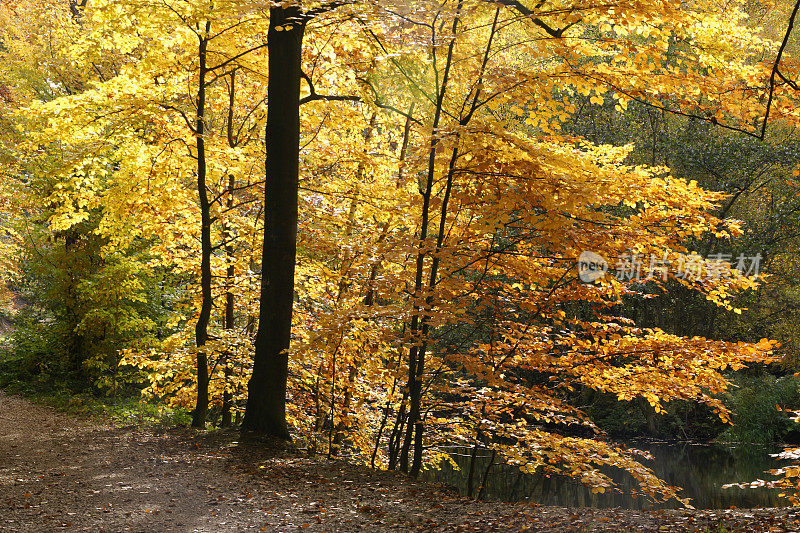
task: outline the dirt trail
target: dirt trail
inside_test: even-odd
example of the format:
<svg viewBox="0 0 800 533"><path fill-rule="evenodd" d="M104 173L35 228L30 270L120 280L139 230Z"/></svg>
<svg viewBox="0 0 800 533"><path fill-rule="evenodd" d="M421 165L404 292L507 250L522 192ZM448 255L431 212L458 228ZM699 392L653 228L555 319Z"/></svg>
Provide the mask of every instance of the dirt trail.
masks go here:
<svg viewBox="0 0 800 533"><path fill-rule="evenodd" d="M698 512L670 511L649 513L615 510L570 509L466 500L448 489L409 481L396 473L378 472L340 462L266 451L263 446L237 444L235 434L196 434L186 430L159 430L101 426L31 403L19 397L0 393L0 531L27 532L71 531L204 532L250 531L554 531L692 531L727 527L726 531L800 531L800 518L794 511L780 510Z"/></svg>

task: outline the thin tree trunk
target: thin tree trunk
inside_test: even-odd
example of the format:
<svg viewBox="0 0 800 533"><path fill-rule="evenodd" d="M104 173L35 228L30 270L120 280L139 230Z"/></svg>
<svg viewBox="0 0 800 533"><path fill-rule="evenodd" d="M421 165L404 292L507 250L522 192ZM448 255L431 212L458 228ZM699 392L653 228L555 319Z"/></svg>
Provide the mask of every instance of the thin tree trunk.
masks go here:
<svg viewBox="0 0 800 533"><path fill-rule="evenodd" d="M421 403L421 394L424 371L425 358L428 346L427 342L430 326L428 322L430 313L434 305L433 294L437 281L438 269L440 262L440 252L444 242L446 231L446 221L454 177L455 166L458 156L458 149L456 146L452 152L447 178L445 192L442 203L436 247L432 261L428 286L428 295L425 302L426 315L422 319L422 334L423 342L418 351L415 384L417 396L417 417L414 426L414 449L413 462L409 473L413 477L417 477L421 469L422 461L424 420L418 416Z"/></svg>
<svg viewBox="0 0 800 533"><path fill-rule="evenodd" d="M392 470L398 467L400 454L400 442L402 437L404 425L406 420L406 409L408 394L406 390L403 395L393 428L389 438L388 450L389 454L389 460L388 469Z"/></svg>
<svg viewBox="0 0 800 533"><path fill-rule="evenodd" d="M467 483L467 497L472 499L473 493L474 477L476 466L477 459L477 455L479 448L477 442L473 447L470 459L470 463L469 467Z"/></svg>
<svg viewBox="0 0 800 533"><path fill-rule="evenodd" d="M201 428L205 426L208 408L208 399L209 377L207 353L203 349L208 339L208 325L210 320L213 297L211 287L212 277L210 260L212 253L210 204L207 191L206 151L204 142L206 93L207 57L208 36L211 26L210 22L206 22L204 34L199 37L199 74L197 100L197 116L195 129L197 153L197 183L201 217L201 290L202 296L201 307L196 326L197 399L191 427Z"/></svg>
<svg viewBox="0 0 800 533"><path fill-rule="evenodd" d="M226 274L226 298L224 322L224 330L229 331L234 330L235 316L235 298L233 292L233 285L235 276L234 249L232 242L233 232L229 224L225 223L223 227L223 237L225 241L225 252L227 265ZM225 355L224 368L224 385L221 427L229 427L232 422L232 393L229 387L229 382L232 375L231 354L229 350ZM233 208L235 180L233 175L229 175L227 207L229 212Z"/></svg>
<svg viewBox="0 0 800 533"><path fill-rule="evenodd" d="M484 496L489 473L494 463L496 455L496 450L492 448L492 452L489 463L486 468L483 474L481 484L478 491L477 499L482 499Z"/></svg>
<svg viewBox="0 0 800 533"><path fill-rule="evenodd" d="M78 263L81 252L78 247L81 238L76 228L72 227L63 232L65 256L67 263L67 268L65 273L66 281L64 304L65 308L64 319L68 325L69 335L66 345L67 359L67 370L83 378L87 377L82 367L83 359L82 348L84 343L83 336L78 330L82 314L79 308L78 278L76 272L78 272Z"/></svg>
<svg viewBox="0 0 800 533"><path fill-rule="evenodd" d="M344 395L341 415L332 444L331 452L337 454L349 426L350 406L355 388L355 382L358 375L358 362L355 358L348 361L348 374L344 389ZM358 200L360 189L360 184L364 181L366 166L363 159L358 165L356 172L356 188L354 192L348 219L348 224L346 234L348 239L352 238L358 206ZM353 260L349 247L346 247L342 261L342 270L337 299L338 303L349 290L348 280ZM367 292L362 301L367 308L372 305L373 285L377 275L379 263L375 263L371 269ZM369 154L369 145L374 133L377 116L377 112L372 113L369 123L369 127L364 137L364 157ZM376 243L380 243L386 236L389 224L387 220Z"/></svg>
<svg viewBox="0 0 800 533"><path fill-rule="evenodd" d="M467 496L472 499L474 492L474 478L476 470L477 456L478 450L481 448L480 443L482 440L482 433L480 424L479 422L476 433L475 442L471 456L467 484ZM481 410L481 419L485 418L485 404Z"/></svg>
<svg viewBox="0 0 800 533"><path fill-rule="evenodd" d="M403 139L399 155L398 177L397 186L399 189L402 185L404 170L403 166L407 153L408 146L415 103L411 102L406 118L403 134ZM388 420L391 404L391 398L394 396L398 380L396 376L393 381L392 389L385 407L384 414L382 421L376 436L375 446L372 455L370 465L374 468L376 458L383 432ZM387 449L389 457L389 469L394 469L396 462L398 449L393 446L398 427L402 417L398 417L390 434ZM366 305L372 306L374 301L374 290L372 284L377 274L377 269L378 265L376 264L371 272L370 287L364 301ZM383 234L388 233L389 224L388 220L384 226ZM400 348L398 365L402 364L402 350ZM403 407L406 399L404 394L402 403Z"/></svg>
<svg viewBox="0 0 800 533"><path fill-rule="evenodd" d="M416 261L414 292L414 312L410 327L413 345L409 352L408 371L409 413L404 440L400 455L400 469L415 477L420 473L422 454L422 439L424 431L424 424L420 416L421 410L422 382L424 374L427 345L426 339L429 329L428 321L422 308L428 308L431 298L431 294L426 295L424 305L419 303L422 293L426 257L431 205L436 168L436 152L440 141L438 129L443 111L445 97L447 90L455 43L455 36L459 20L457 15L453 21L451 42L448 47L445 67L437 97L432 129L425 189L423 193L422 219L420 228L419 249ZM414 457L413 464L409 465L409 457L412 441L414 442ZM447 206L443 202L441 219L445 219ZM452 171L448 177L448 196L452 182ZM431 279L435 280L436 272L432 270ZM458 13L463 5L459 1ZM429 283L430 289L434 285Z"/></svg>
<svg viewBox="0 0 800 533"><path fill-rule="evenodd" d="M235 298L233 292L233 286L235 279L235 250L233 244L233 230L227 221L223 225L223 239L225 243L226 271L226 299L224 321L223 326L226 331L234 330L235 320ZM229 382L232 375L232 363L230 350L225 354L224 369L224 389L223 394L221 427L230 427L232 423L232 392L229 388ZM236 69L230 73L229 97L229 105L226 129L229 147L234 149L238 143L234 136L233 128L234 110L236 91ZM226 204L227 212L231 213L234 207L235 177L231 173L228 180L227 200Z"/></svg>
<svg viewBox="0 0 800 533"><path fill-rule="evenodd" d="M433 292L436 286L440 261L440 255L446 235L446 226L448 207L454 181L456 164L458 157L458 132L456 138L456 145L453 149L447 172L445 192L442 202L436 246L432 258L424 305L421 314L419 304L415 303L415 313L412 319L412 334L415 344L409 357L409 381L408 386L410 401L409 418L400 459L401 470L406 471L413 477L418 477L422 466L424 421L420 416L421 408L421 396L431 312L434 306ZM450 71L463 1L459 1L452 25L452 35L447 51L445 67L438 92L432 131L433 135L430 147L426 189L423 195L423 206L420 251L417 258L417 266L414 297L419 298L424 265L425 252L422 247L427 236L430 203L435 172L436 149L441 140L436 136L447 90ZM467 126L478 107L483 80L499 18L499 8L497 8L475 90L469 94L461 110L470 109L459 121L460 126ZM413 434L414 446L413 462L408 470L408 457ZM471 106L466 106L472 97Z"/></svg>

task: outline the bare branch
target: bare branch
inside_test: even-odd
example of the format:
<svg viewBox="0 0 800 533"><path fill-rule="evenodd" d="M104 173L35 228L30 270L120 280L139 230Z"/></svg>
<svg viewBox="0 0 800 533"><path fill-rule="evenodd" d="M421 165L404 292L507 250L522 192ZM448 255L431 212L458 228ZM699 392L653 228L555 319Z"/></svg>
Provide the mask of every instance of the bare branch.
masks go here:
<svg viewBox="0 0 800 533"><path fill-rule="evenodd" d="M402 111L391 105L381 102L380 97L373 85L368 80L359 77L357 80L365 85L372 91L375 98L373 102L376 107L383 109L392 111L402 116L408 120L417 124L418 125L422 125L421 121L415 118L409 113Z"/></svg>
<svg viewBox="0 0 800 533"><path fill-rule="evenodd" d="M776 71L776 73L781 79L783 81L793 89L796 90L800 90L800 85L799 85L794 81L789 79L783 75L780 71Z"/></svg>
<svg viewBox="0 0 800 533"><path fill-rule="evenodd" d="M525 6L517 0L493 0L497 3L510 8L514 9L525 16L531 17L531 21L542 29L552 37L557 38L561 38L566 30L577 23L580 19L572 22L561 28L555 29L550 26L540 19L535 11Z"/></svg>
<svg viewBox="0 0 800 533"><path fill-rule="evenodd" d="M184 111L174 106L167 104L162 103L157 105L163 109L175 111L175 112L179 113L186 123L187 127L189 128L192 133L196 134L197 132L191 121Z"/></svg>
<svg viewBox="0 0 800 533"><path fill-rule="evenodd" d="M616 92L625 96L629 99L649 107L663 111L671 114L700 120L725 129L741 133L758 139L763 141L763 135L743 128L726 124L721 122L713 115L705 115L687 112L649 101L643 98L623 89L618 85L598 76L582 73L584 77L597 81L612 89Z"/></svg>
<svg viewBox="0 0 800 533"><path fill-rule="evenodd" d="M474 87L474 97L469 111L466 116L460 121L462 125L466 125L471 119L473 115L478 108L479 101L485 74L489 59L494 38L496 33L500 10L499 6L496 10L491 29L485 52L482 62L477 82ZM462 107L462 113L469 99L469 94Z"/></svg>
<svg viewBox="0 0 800 533"><path fill-rule="evenodd" d="M792 32L796 16L800 7L800 0L797 0L790 17L784 37L777 54L771 73L769 85L769 93L763 122L759 138L763 140L765 135L774 94L775 82L776 75L780 77L791 86L788 80L779 73L779 66L782 56Z"/></svg>
<svg viewBox="0 0 800 533"><path fill-rule="evenodd" d="M328 101L351 101L358 102L362 101L361 97L349 95L322 95L317 93L310 77L306 73L301 70L301 77L309 84L310 94L300 100L300 105L313 101L323 100Z"/></svg>
<svg viewBox="0 0 800 533"><path fill-rule="evenodd" d="M229 71L225 71L221 73L215 74L211 80L205 82L205 87L209 87L215 83L218 79L223 78L230 76L237 71L239 67L235 67Z"/></svg>
<svg viewBox="0 0 800 533"><path fill-rule="evenodd" d="M232 57L213 67L207 69L209 73L216 70L224 67L234 61L254 51L267 46L266 42L259 45L255 46L236 55Z"/></svg>
<svg viewBox="0 0 800 533"><path fill-rule="evenodd" d="M327 95L313 94L315 95L310 95L300 100L300 104L302 105L309 102L314 101L322 100L327 101L345 101L360 102L361 100L360 96L346 95Z"/></svg>

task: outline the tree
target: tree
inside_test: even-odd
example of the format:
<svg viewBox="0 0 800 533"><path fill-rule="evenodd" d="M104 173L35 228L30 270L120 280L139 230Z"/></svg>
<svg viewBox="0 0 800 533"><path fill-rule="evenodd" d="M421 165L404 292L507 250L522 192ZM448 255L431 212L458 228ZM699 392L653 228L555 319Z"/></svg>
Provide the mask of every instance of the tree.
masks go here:
<svg viewBox="0 0 800 533"><path fill-rule="evenodd" d="M597 99L602 100L601 94L613 89L618 94L622 106L630 98L643 98L680 83L691 82L692 87L704 82L707 93L730 99L737 93L725 85L708 92L709 78L696 78L701 69L691 68L684 72L673 68L657 71L645 66L649 55L623 55L631 44L625 38L630 30L618 22L625 17L607 7L584 10L568 9L552 14L529 8L518 2L501 2L505 7L530 21L533 27L552 42L554 52L566 59L559 64L563 74L573 76L578 90L588 93L595 91ZM285 370L288 364L282 352L288 348L291 313L293 261L288 260L295 252L291 244L295 214L288 211L287 228L267 223L265 230L265 243L277 238L282 244L270 244L264 253L274 260L283 255L287 257L276 262L276 271L266 273L262 305L274 320L260 320L260 328L280 327L281 335L262 333L258 335L255 378L251 399L253 416L247 416L244 426L286 436L283 420ZM273 63L281 66L280 73L288 72L287 79L270 76L270 80L282 89L273 93L276 102L280 99L280 112L293 144L299 140L299 129L296 118L299 112L294 103L287 107L282 99L286 94L299 97L302 57L302 40L308 20L339 5L335 3L304 11L299 2L272 7L271 26L276 30L269 35L275 40ZM690 33L701 44L711 33L718 34L718 26L710 32L695 24L695 11L668 10L660 26L644 39L656 54L668 48L669 35L682 37ZM293 162L297 152L281 150L281 157L287 156L286 164L275 155L267 158L267 182L279 179L278 174L287 173L275 185L274 194L285 200L282 205L295 206L297 166ZM620 38L605 40L592 40L588 47L576 46L564 38L568 30L576 33L591 26ZM614 70L608 69L605 62L595 69L588 64L572 61L572 57L610 54L616 54ZM631 86L632 73L643 68L650 72L659 82L646 86ZM664 15L657 6L632 7L630 13L638 20ZM407 22L420 10L402 4L397 11ZM481 1L471 5L460 4L456 10L476 11L487 7ZM720 77L720 84L740 82L742 76ZM691 110L706 104L684 102ZM274 140L268 131L267 144L268 153ZM561 107L556 100L545 96L555 108ZM731 9L731 18L737 22L738 13ZM282 191L294 191L291 195L281 196ZM255 416L256 405L263 413ZM752 39L754 49L761 43ZM723 106L715 106L720 112L727 107ZM393 8L389 6L384 13L391 13ZM266 365L263 375L260 369L262 364ZM277 131L277 118L273 128ZM434 55L438 43L434 43Z"/></svg>
<svg viewBox="0 0 800 533"><path fill-rule="evenodd" d="M161 311L154 303L146 245L107 256L102 253L106 240L97 234L98 206L91 191L104 187L109 162L102 153L73 164L65 173L60 165L74 154L64 149L58 154L45 150L42 143L26 154L28 140L19 131L36 121L33 115L20 116L19 109L41 102L82 91L90 75L71 59L70 48L85 33L66 2L25 2L0 5L0 23L3 35L2 66L3 108L2 112L3 142L3 212L4 282L13 284L14 291L25 296L30 305L20 313L20 323L15 334L16 351L22 360L55 378L71 377L79 387L90 385L103 392L115 393L120 380L117 344L127 343L149 348ZM95 68L102 75L108 63L98 63ZM36 339L44 331L50 331L49 339ZM37 318L49 321L47 330ZM135 281L126 276L140 275Z"/></svg>
<svg viewBox="0 0 800 533"><path fill-rule="evenodd" d="M266 152L265 216L259 325L256 336L253 374L248 385L248 401L241 429L283 438L289 438L285 409L288 368L288 350L291 336L292 309L294 302L294 277L296 256L297 210L299 177L300 122L299 118L302 46L308 16L298 4L271 6L268 38L269 63L266 134L265 138Z"/></svg>
<svg viewBox="0 0 800 533"><path fill-rule="evenodd" d="M220 7L188 4L142 5L136 2L95 2L81 16L82 37L73 45L71 64L92 65L97 77L58 101L39 104L34 114L49 122L49 127L38 130L40 143L52 142L54 130L73 152L59 171L68 174L72 168L99 155L115 162L114 177L98 188L77 187L62 195L65 203L58 222L66 229L84 217L86 201L71 202L75 196L103 198L99 232L107 236L111 248L123 249L140 239L157 236L160 259L181 269L192 267L195 234L199 236L199 297L195 332L197 388L193 424L204 426L208 403L209 369L218 366L210 357L208 332L214 296L214 272L221 261L213 255L220 247L233 246L236 232L230 223L240 205L236 202L222 205L223 197L232 195L229 181L233 179L235 192L244 191L252 181L248 175L249 140L259 124L258 99L253 108L231 114L229 121L222 121L221 135L213 129L218 121L210 104L228 100L220 85L239 68L247 68L247 58L266 45L260 38L260 12L234 2ZM252 68L238 80L250 90L259 79ZM193 176L197 210L185 186L188 177ZM186 221L196 217L198 231L181 232ZM222 218L228 235L220 236L213 226ZM109 73L97 66L115 58ZM163 225L168 219L175 225L171 230ZM192 94L185 94L185 83L192 88ZM148 176L144 185L137 177ZM160 39L151 40L150 35L160 35ZM214 238L225 241L215 246ZM118 111L105 113L112 106Z"/></svg>
<svg viewBox="0 0 800 533"><path fill-rule="evenodd" d="M303 41L309 21L348 2L334 2L305 10L300 2L283 2L271 7L268 35L269 64L267 105L268 109L265 139L266 152L265 217L259 326L256 335L253 374L248 387L247 407L242 425L242 430L287 439L289 434L286 418L286 392L294 294L298 211L300 140L300 118ZM312 93L313 97L326 98Z"/></svg>

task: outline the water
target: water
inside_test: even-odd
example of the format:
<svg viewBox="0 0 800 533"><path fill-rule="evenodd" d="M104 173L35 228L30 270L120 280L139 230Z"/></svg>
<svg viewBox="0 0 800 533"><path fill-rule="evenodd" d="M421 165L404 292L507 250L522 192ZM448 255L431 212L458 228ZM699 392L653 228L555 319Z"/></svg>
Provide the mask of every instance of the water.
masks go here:
<svg viewBox="0 0 800 533"><path fill-rule="evenodd" d="M649 451L656 461L643 461L662 479L669 483L684 488L683 495L692 499L691 504L700 509L772 507L788 505L785 499L778 498L778 489L759 488L755 489L721 488L725 483L747 482L757 479L774 479L764 471L778 467L781 463L768 455L780 451L781 447L749 444L732 445L681 443L650 443L636 442L629 446ZM547 505L571 507L620 507L630 509L649 509L682 506L675 501L664 504L654 504L640 497L635 499L627 489L635 486L634 480L624 472L608 470L608 473L622 489L622 493L593 494L585 487L567 478L534 474L522 474L515 468L498 464L499 456L489 472L483 494L484 499L511 501L529 501ZM448 448L461 470L457 470L445 463L439 471L432 470L425 473L426 479L449 484L458 488L462 494L466 494L471 448ZM475 494L490 461L491 451L479 450L474 478Z"/></svg>

